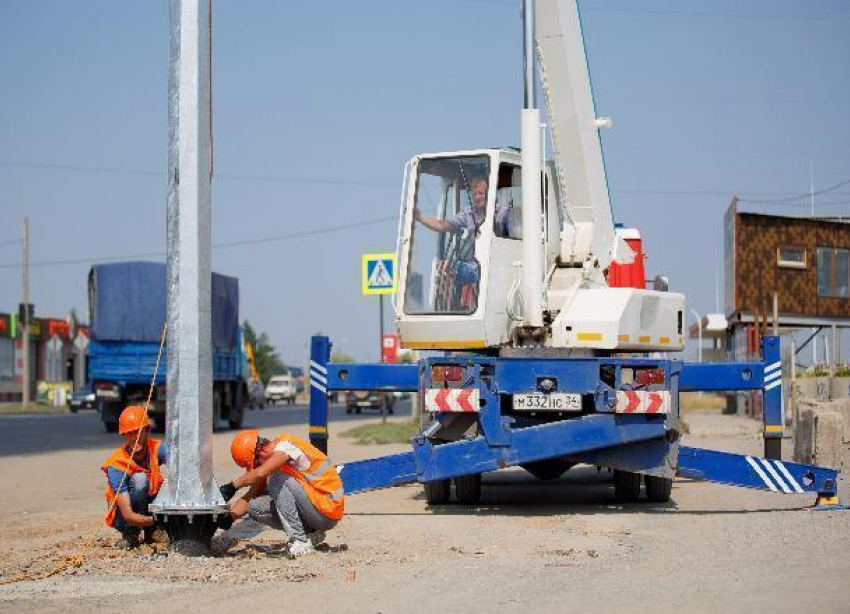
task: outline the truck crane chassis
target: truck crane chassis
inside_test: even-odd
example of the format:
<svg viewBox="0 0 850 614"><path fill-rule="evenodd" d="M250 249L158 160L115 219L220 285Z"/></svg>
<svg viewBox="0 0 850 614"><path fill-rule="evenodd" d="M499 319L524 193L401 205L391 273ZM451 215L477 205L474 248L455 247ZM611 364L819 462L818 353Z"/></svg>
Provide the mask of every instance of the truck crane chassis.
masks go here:
<svg viewBox="0 0 850 614"><path fill-rule="evenodd" d="M779 337L764 337L762 362L697 364L662 358L510 358L475 356L430 357L412 365L366 364L329 364L330 340L320 336L312 338L310 373L310 437L313 444L327 452L327 419L328 393L343 390L382 390L417 392L423 400L436 397L432 390L445 390L443 406L455 411L434 407L434 421L412 440L412 451L337 466L347 494L417 482L435 484L502 468L559 459L569 465L581 463L670 480L675 476L785 494L814 493L817 508L838 509L837 470L781 460L783 421L781 395L781 367ZM680 446L678 400L680 391L761 391L763 400L765 458ZM566 392L582 395L582 411L564 419L544 419L535 423L511 411L510 397L545 389L545 395ZM474 433L454 441L443 441L436 435L457 413L457 405L444 400L464 396L463 413L474 414ZM656 394L664 406L652 413L640 413L639 394ZM449 368L461 376L447 389L447 381L434 381ZM629 373L652 373L651 382L627 382Z"/></svg>

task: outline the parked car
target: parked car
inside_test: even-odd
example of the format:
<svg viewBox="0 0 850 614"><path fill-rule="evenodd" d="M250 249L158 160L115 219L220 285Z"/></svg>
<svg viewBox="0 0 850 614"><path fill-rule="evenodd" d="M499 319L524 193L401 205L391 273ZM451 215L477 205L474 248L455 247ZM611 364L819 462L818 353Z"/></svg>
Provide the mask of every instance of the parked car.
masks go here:
<svg viewBox="0 0 850 614"><path fill-rule="evenodd" d="M252 379L248 381L248 396L249 405L255 408L264 409L266 402L266 397L265 390L261 381Z"/></svg>
<svg viewBox="0 0 850 614"><path fill-rule="evenodd" d="M75 413L82 409L96 409L96 400L94 391L91 383L88 383L72 392L67 402L71 413Z"/></svg>
<svg viewBox="0 0 850 614"><path fill-rule="evenodd" d="M275 404L279 401L285 401L290 404L294 404L296 399L297 391L296 384L293 377L288 374L272 376L265 388L265 400L271 404Z"/></svg>
<svg viewBox="0 0 850 614"><path fill-rule="evenodd" d="M360 413L364 409L371 409L380 411L385 407L387 414L392 414L395 401L395 396L393 392L376 391L348 391L346 395L346 413Z"/></svg>

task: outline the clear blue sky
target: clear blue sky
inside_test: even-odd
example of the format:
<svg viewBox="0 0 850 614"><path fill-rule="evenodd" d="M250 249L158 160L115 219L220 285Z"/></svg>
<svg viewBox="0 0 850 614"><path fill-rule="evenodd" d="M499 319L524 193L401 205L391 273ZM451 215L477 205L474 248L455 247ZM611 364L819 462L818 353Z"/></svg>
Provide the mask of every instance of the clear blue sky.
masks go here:
<svg viewBox="0 0 850 614"><path fill-rule="evenodd" d="M344 0L223 2L214 0L214 244L259 239L390 217L397 212L403 164L416 153L519 143L518 112L522 99L519 0ZM641 228L646 240L650 274L664 273L700 312L715 310L715 280L722 258L722 215L732 195L781 198L808 191L810 159L817 190L850 178L850 8L846 1L584 0L581 5L598 113L614 117L614 128L603 135L615 219ZM30 218L32 263L76 260L77 264L32 266L31 291L39 315L64 316L70 308L87 313L85 279L92 258L165 251L168 31L168 1L0 1L0 311L13 311L20 299L19 246L15 244L23 215ZM360 253L394 249L396 225L392 221L331 233L214 250L214 269L241 278L241 315L269 334L287 361L303 363L310 334L320 330L331 335L339 348L364 361L377 358L377 303L359 294ZM850 186L817 199L819 214L850 213ZM806 213L807 207L768 207L774 212Z"/></svg>

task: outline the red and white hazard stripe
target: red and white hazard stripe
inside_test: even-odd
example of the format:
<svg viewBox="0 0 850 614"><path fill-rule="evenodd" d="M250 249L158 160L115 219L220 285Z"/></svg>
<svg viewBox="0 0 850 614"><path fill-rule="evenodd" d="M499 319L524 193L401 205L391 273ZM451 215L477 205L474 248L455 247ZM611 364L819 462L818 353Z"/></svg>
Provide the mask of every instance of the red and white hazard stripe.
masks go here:
<svg viewBox="0 0 850 614"><path fill-rule="evenodd" d="M669 391L617 391L617 400L615 413L626 414L669 414L671 407L671 395Z"/></svg>
<svg viewBox="0 0 850 614"><path fill-rule="evenodd" d="M480 408L479 401L479 389L427 389L425 395L425 411L433 413L444 412L462 413L469 412L479 412Z"/></svg>

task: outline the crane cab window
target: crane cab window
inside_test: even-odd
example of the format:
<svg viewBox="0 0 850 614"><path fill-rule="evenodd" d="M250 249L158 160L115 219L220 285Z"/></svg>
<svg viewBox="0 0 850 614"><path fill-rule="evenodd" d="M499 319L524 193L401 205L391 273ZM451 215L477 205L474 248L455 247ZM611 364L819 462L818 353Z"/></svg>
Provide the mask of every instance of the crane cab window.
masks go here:
<svg viewBox="0 0 850 614"><path fill-rule="evenodd" d="M418 165L404 308L406 314L470 314L476 311L481 269L475 253L475 242L485 218L488 198L489 156L471 156L467 157L422 159Z"/></svg>
<svg viewBox="0 0 850 614"><path fill-rule="evenodd" d="M522 201L521 170L519 166L504 163L499 166L498 181L495 202L494 227L495 237L522 240Z"/></svg>

